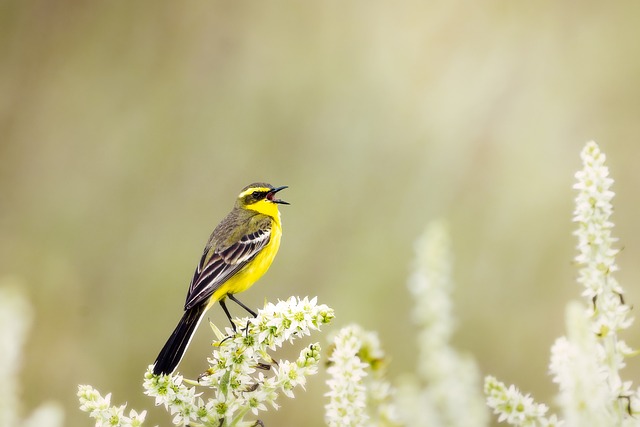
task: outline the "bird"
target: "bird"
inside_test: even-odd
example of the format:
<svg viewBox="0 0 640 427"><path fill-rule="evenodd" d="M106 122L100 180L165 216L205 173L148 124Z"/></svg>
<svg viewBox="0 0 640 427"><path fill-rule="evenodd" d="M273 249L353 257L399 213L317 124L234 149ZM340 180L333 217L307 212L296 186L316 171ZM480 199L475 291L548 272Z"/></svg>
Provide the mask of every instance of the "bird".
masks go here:
<svg viewBox="0 0 640 427"><path fill-rule="evenodd" d="M244 187L237 197L233 208L225 218L215 227L208 240L189 286L184 307L184 314L154 362L153 373L157 375L173 373L181 361L203 316L218 301L236 332L236 328L225 302L227 297L238 304L255 318L256 313L236 298L235 294L246 291L269 269L279 249L282 232L281 220L278 205L288 205L289 203L277 198L276 194L289 187L285 186L276 187L263 182L257 182Z"/></svg>

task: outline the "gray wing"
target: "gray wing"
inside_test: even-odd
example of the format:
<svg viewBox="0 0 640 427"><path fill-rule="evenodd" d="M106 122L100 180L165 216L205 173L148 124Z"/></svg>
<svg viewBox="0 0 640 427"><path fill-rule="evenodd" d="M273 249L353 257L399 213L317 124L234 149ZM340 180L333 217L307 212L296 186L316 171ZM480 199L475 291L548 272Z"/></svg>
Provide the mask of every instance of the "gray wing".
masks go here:
<svg viewBox="0 0 640 427"><path fill-rule="evenodd" d="M209 299L214 292L231 277L249 263L269 242L271 235L271 224L243 236L236 243L219 251L214 248L206 248L197 267L190 285L185 304L185 311Z"/></svg>

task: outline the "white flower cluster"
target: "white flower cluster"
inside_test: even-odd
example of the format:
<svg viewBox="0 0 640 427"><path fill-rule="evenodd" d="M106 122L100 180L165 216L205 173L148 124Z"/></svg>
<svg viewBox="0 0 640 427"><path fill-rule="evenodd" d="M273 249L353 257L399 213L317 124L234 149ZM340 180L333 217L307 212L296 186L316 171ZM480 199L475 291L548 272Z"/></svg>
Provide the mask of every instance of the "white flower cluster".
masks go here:
<svg viewBox="0 0 640 427"><path fill-rule="evenodd" d="M325 394L329 397L329 402L325 407L325 421L330 427L355 426L399 426L395 406L391 400L394 391L385 379L386 367L385 356L376 333L364 331L359 325L351 325L341 329L332 339L332 352L329 358L330 365L327 371L330 377L327 381L330 391Z"/></svg>
<svg viewBox="0 0 640 427"><path fill-rule="evenodd" d="M615 419L615 412L610 405L617 404L616 396L611 396L606 380L606 371L601 367L602 349L597 342L597 338L591 330L591 326L583 305L573 301L568 306L566 312L567 336L557 339L552 348L551 354L550 371L553 375L553 381L559 385L560 393L557 401L563 409L563 416L568 426L579 426L588 425L594 427L600 426L605 427L618 424Z"/></svg>
<svg viewBox="0 0 640 427"><path fill-rule="evenodd" d="M613 275L618 269L614 259L619 250L612 247L617 240L611 236L614 224L609 220L613 210L611 201L615 193L609 189L614 182L609 176L609 171L605 164L606 156L600 150L596 143L592 141L587 144L581 153L584 169L576 173L577 182L573 187L580 192L577 197L573 220L578 223L578 229L574 233L578 238L578 254L575 259L580 268L578 282L585 287L583 294L587 299L592 309L594 331L600 338L627 328L632 324L632 318L628 317L629 307L624 304L622 289Z"/></svg>
<svg viewBox="0 0 640 427"><path fill-rule="evenodd" d="M99 392L89 385L79 385L77 394L80 402L80 411L88 412L90 417L96 420L96 427L116 426L129 427L136 427L142 425L146 416L146 410L138 414L135 410L131 410L128 416L124 414L126 404L119 406L111 406L110 399L112 398L110 393L102 397Z"/></svg>
<svg viewBox="0 0 640 427"><path fill-rule="evenodd" d="M505 421L510 424L525 427L554 427L562 425L557 419L555 415L548 417L544 417L548 410L547 405L535 403L530 395L524 395L513 385L508 387L494 377L490 376L485 378L485 383L484 387L488 406L492 408L496 414L499 414L498 421L501 422Z"/></svg>
<svg viewBox="0 0 640 427"><path fill-rule="evenodd" d="M448 230L444 222L435 221L428 225L421 237L417 240L415 250L416 254L413 271L407 284L410 292L414 298L415 304L412 312L415 323L421 327L418 343L425 356L429 356L429 349L433 347L441 348L450 340L454 327L453 321L451 293L453 289L452 274L452 253ZM429 369L428 365L420 367ZM430 372L423 372L428 376Z"/></svg>
<svg viewBox="0 0 640 427"><path fill-rule="evenodd" d="M293 390L296 386L304 387L307 375L316 374L320 356L319 344L312 344L302 350L296 361L274 361L267 351L277 349L286 341L292 342L295 338L308 335L333 319L333 310L325 305L317 305L316 299L290 297L287 301L280 301L276 304L269 303L264 309L259 310L256 318L236 320L238 324L246 324L247 328L236 333L227 327L227 337L212 325L219 340L214 345L213 356L209 359L210 367L196 382L184 380L180 375L154 375L148 369L144 383L145 393L155 398L156 405L163 405L173 416L173 424L183 426L213 425L222 427L259 425L259 421L244 421L249 412L255 416L267 409L267 405L277 408L276 400L280 392L289 397L294 397ZM211 397L203 398L205 391L209 391ZM186 382L195 385L191 387L185 386Z"/></svg>
<svg viewBox="0 0 640 427"><path fill-rule="evenodd" d="M451 245L447 228L443 222L434 222L429 225L416 245L416 258L414 271L407 285L415 302L413 317L419 328L417 367L419 376L406 377L399 388L399 409L404 422L408 425L459 426L481 426L487 424L488 415L482 394L479 371L472 358L459 353L450 343L454 328L451 293L453 290ZM462 406L465 410L459 411Z"/></svg>
<svg viewBox="0 0 640 427"><path fill-rule="evenodd" d="M567 336L559 338L552 347L550 371L560 390L558 401L563 411L563 425L570 427L640 426L640 390L632 391L632 382L621 380L620 371L625 365L624 359L634 353L617 334L631 325L633 319L629 316L630 308L625 304L621 287L612 274L618 269L614 259L618 251L613 246L616 241L612 236L613 223L609 220L613 210L611 202L614 194L610 189L613 182L605 165L606 158L595 142L588 142L581 153L583 169L576 174L577 182L573 187L579 191L573 220L579 224L575 234L578 238L576 262L581 267L578 280L584 287L583 294L587 304L572 303L567 306ZM503 420L515 425L547 425L543 422L557 422L555 417L544 419L546 407L533 404L527 396L522 397L513 386L508 389L491 377L487 377L485 384L488 403Z"/></svg>
<svg viewBox="0 0 640 427"><path fill-rule="evenodd" d="M19 289L21 285L16 279L8 278L0 278L0 378L2 378L2 387L0 387L0 426L14 427L19 425L24 426L55 427L63 425L64 411L58 403L48 402L41 405L32 412L28 418L22 419L20 412L22 407L19 396L19 373L23 356L23 346L32 323L33 313L32 308L27 299Z"/></svg>
<svg viewBox="0 0 640 427"><path fill-rule="evenodd" d="M366 412L366 389L362 381L367 375L366 369L367 365L358 356L362 345L360 337L361 331L357 324L340 330L333 341L335 346L329 358L330 366L327 371L330 377L327 381L330 390L326 395L331 399L325 407L325 420L330 427L349 426L365 426L368 419Z"/></svg>
<svg viewBox="0 0 640 427"><path fill-rule="evenodd" d="M633 319L629 314L631 308L624 303L623 290L613 275L618 268L614 260L618 252L613 246L617 240L612 235L613 224L610 220L613 210L611 201L615 194L610 189L613 182L605 165L606 158L595 142L588 142L581 153L583 169L576 173L577 182L574 187L578 192L573 220L579 224L575 234L578 238L576 262L580 267L578 282L584 286L583 296L587 299L587 311L582 306L570 305L567 310L567 336L557 340L553 347L550 369L560 388L560 399L568 426L579 426L585 423L594 426L621 425L626 420L631 422L631 415L638 410L638 394L631 391L631 382L623 382L619 372L625 365L624 358L634 353L616 333L631 326Z"/></svg>
<svg viewBox="0 0 640 427"><path fill-rule="evenodd" d="M3 385L0 389L0 425L17 425L18 414L16 409L19 405L19 400L16 392L18 387L18 375L23 346L32 318L32 310L24 297L13 289L5 285L0 290L0 337L1 350L0 355L0 374L3 379Z"/></svg>

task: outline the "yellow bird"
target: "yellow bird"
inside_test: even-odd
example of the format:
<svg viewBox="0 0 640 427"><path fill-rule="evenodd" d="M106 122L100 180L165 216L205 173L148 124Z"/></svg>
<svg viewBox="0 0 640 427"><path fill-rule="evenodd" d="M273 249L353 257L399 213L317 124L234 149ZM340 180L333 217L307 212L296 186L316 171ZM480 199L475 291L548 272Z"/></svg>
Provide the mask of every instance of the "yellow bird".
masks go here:
<svg viewBox="0 0 640 427"><path fill-rule="evenodd" d="M226 297L238 304L256 318L256 313L233 296L250 288L269 268L279 248L282 232L280 214L277 204L290 204L275 197L277 193L288 186L276 187L266 183L254 183L242 189L231 212L219 223L210 236L190 284L184 308L185 313L159 354L154 364L153 373L157 375L172 373L180 362L202 318L207 310L219 301L234 330L237 330L225 303Z"/></svg>

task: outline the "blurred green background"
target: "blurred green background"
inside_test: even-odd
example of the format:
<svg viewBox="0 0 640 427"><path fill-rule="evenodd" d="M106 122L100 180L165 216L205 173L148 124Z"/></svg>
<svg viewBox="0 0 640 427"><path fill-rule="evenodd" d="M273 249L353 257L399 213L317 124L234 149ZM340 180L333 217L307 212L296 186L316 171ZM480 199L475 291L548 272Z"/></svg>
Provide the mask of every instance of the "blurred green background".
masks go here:
<svg viewBox="0 0 640 427"><path fill-rule="evenodd" d="M587 140L595 139L607 154L614 179L616 235L620 237L619 278L631 306L640 305L636 261L640 256L639 187L640 85L640 2L502 1L466 2L140 2L10 1L0 3L0 277L13 277L22 283L35 307L36 319L27 346L21 375L26 411L49 398L63 403L70 427L93 424L77 407L76 384L88 383L137 409L153 406L142 393L141 378L180 317L189 279L210 231L228 211L241 187L257 179L291 187L281 194L293 205L283 208L284 236L279 256L267 276L241 299L252 307L294 295L311 295L336 309L333 327L312 337L326 345L326 332L355 321L378 332L391 358L391 378L414 370L416 346L405 282L411 268L414 241L431 219L444 218L450 222L455 258L457 332L454 345L474 355L482 372L512 383L550 404L557 389L547 374L549 347L564 331L563 317L566 301L578 297L572 217L574 172L580 168L579 152ZM321 373L293 400L281 399L282 408L263 417L266 425L322 425L324 377ZM180 369L189 376L201 372L212 334L203 326ZM170 424L163 410L151 408L150 423ZM637 380L640 366L633 359L623 377ZM625 338L636 349L640 344L637 324ZM227 325L218 307L208 315L217 325Z"/></svg>

